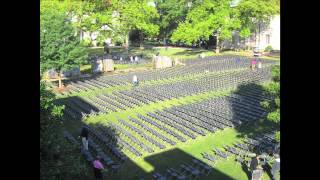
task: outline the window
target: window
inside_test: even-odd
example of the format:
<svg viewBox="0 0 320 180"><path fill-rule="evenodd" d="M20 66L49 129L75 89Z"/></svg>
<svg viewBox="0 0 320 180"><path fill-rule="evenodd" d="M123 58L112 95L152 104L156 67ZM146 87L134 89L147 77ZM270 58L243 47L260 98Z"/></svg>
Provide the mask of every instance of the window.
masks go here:
<svg viewBox="0 0 320 180"><path fill-rule="evenodd" d="M270 35L268 33L266 36L266 44L270 44Z"/></svg>

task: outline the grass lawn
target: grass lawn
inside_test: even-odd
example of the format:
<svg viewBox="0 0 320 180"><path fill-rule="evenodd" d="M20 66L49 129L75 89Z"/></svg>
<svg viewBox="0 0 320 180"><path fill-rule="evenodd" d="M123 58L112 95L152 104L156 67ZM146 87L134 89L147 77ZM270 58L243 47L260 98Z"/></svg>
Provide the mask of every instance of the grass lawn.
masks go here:
<svg viewBox="0 0 320 180"><path fill-rule="evenodd" d="M137 179L138 177L142 177L146 179L151 179L151 177L154 172L158 172L164 174L166 169L170 167L178 169L180 164L186 162L191 162L192 157L205 162L213 166L212 173L208 176L202 176L201 179L248 179L247 174L239 163L236 162L232 156L226 160L220 160L214 165L202 157L201 153L206 152L213 155L212 148L221 148L225 145L230 145L241 140L243 137L240 133L244 131L259 133L262 129L251 127L252 128L243 127L239 133L239 129L229 128L213 133L211 133L206 136L200 136L195 140L189 139L184 143L181 142L174 146L170 146L164 150L160 150L158 149L153 153L145 155L139 158L126 153L126 154L130 159L123 164L118 174L112 176L107 172L105 176L108 179ZM143 115L147 112L151 112L175 105L187 104L198 101L204 100L213 97L224 96L231 92L232 88L228 91L215 91L188 96L177 99L162 101L142 106L136 107L126 110L93 116L88 117L85 122L92 125L98 124L102 124L106 125L109 122L117 123L117 119L120 118L127 121L128 116L136 117L137 112ZM77 137L81 126L81 121L65 121L65 127ZM270 179L266 172L263 177L263 180Z"/></svg>
<svg viewBox="0 0 320 180"><path fill-rule="evenodd" d="M266 129L270 124L263 122L256 122L257 127L263 127L260 125L266 125L265 128L245 127L237 129L229 128L213 133L211 133L206 136L200 136L195 140L189 139L184 143L179 142L174 146L167 146L166 150L155 149L154 153L148 154L138 158L125 152L130 159L123 164L118 174L111 176L109 172L106 175L106 179L115 179L119 180L136 179L140 177L147 179L151 179L152 173L157 172L164 174L166 169L170 167L178 169L180 164L186 162L191 162L192 157L213 165L202 157L201 153L206 152L213 155L212 148L221 148L225 145L229 145L242 140L244 134L258 133ZM91 125L100 124L107 125L108 122L112 122L117 123L117 119L120 118L124 120L128 120L128 116L136 117L137 112L144 115L148 112L152 112L176 105L188 104L193 102L200 101L213 97L217 97L224 96L232 92L233 89L222 91L214 91L192 95L175 99L162 101L132 108L130 109L93 116L88 117L84 122ZM213 167L212 173L208 176L202 176L201 179L249 179L241 164L235 162L234 157L231 157L226 160L219 160ZM160 55L164 55L179 58L193 58L202 53L216 55L214 52L202 50L188 50L180 48L171 48L167 50L159 48ZM104 93L109 93L120 90L128 89L132 88L131 83L127 85L95 90L88 92L81 92L73 95L84 97ZM183 80L200 78L204 74L200 74L196 76L171 78L166 80L150 81L140 84L143 85L149 85L170 83ZM66 121L64 123L66 128L77 138L82 122L78 121ZM117 70L123 70L131 68L134 66L139 69L139 65L119 65ZM84 72L89 71L90 64L80 68ZM104 50L97 48L92 50L92 53L98 53ZM268 175L264 173L262 180L270 179ZM246 52L235 52L240 55L240 54L245 56ZM234 52L225 52L220 54L236 53ZM140 52L140 49L135 50ZM139 140L144 140L139 138Z"/></svg>
<svg viewBox="0 0 320 180"><path fill-rule="evenodd" d="M180 59L184 59L195 58L199 56L200 54L204 54L206 56L230 55L236 55L243 56L252 57L252 51L237 51L239 52L233 51L222 51L221 53L217 54L212 50L208 50L196 48L192 49L188 48L170 47L166 50L166 48L162 47L157 47L145 49L141 49L138 47L130 47L128 52L134 55L144 54L148 54L150 57L150 54L156 54L156 52L159 52L159 55L163 56L167 56ZM103 54L103 50L102 46L97 48L88 48L89 55L90 54L96 54L101 55ZM111 52L125 53L125 49L123 48L114 48L111 47ZM260 58L263 58L273 60L280 60L280 57L261 56L263 57Z"/></svg>

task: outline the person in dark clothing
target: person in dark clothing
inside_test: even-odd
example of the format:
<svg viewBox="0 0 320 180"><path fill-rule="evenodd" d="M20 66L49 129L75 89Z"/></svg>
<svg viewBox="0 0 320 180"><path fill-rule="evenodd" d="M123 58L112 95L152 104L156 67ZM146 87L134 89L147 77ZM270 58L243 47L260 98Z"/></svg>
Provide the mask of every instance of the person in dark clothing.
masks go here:
<svg viewBox="0 0 320 180"><path fill-rule="evenodd" d="M101 162L101 157L99 156L97 156L95 160L92 163L94 171L94 173L96 180L102 180L103 178L102 169L103 171L104 167L102 163Z"/></svg>
<svg viewBox="0 0 320 180"><path fill-rule="evenodd" d="M108 43L104 43L104 52L105 54L109 54L109 47Z"/></svg>
<svg viewBox="0 0 320 180"><path fill-rule="evenodd" d="M84 126L83 125L81 132L81 137L84 149L87 150L88 150L88 133L89 133L87 128Z"/></svg>
<svg viewBox="0 0 320 180"><path fill-rule="evenodd" d="M254 170L256 170L259 164L259 157L256 153L255 157L253 157L250 163L250 168L252 174Z"/></svg>

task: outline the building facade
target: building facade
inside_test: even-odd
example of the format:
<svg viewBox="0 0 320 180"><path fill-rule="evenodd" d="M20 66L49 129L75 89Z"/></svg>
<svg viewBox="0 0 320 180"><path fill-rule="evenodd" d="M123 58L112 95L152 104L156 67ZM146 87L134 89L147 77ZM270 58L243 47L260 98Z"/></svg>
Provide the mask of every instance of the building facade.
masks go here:
<svg viewBox="0 0 320 180"><path fill-rule="evenodd" d="M221 45L223 49L249 49L258 48L263 51L266 47L271 46L273 50L280 50L280 15L276 15L276 16L271 17L269 22L267 23L257 23L257 25L254 32L252 32L251 36L245 39L241 39L239 35L239 32L235 31L233 34L232 40L230 41L225 41L221 42Z"/></svg>

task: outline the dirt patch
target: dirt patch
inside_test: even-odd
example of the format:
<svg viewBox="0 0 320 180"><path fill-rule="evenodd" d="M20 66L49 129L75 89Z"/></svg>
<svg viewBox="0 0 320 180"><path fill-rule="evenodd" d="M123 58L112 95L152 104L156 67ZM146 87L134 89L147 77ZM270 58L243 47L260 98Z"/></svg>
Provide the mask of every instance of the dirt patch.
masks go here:
<svg viewBox="0 0 320 180"><path fill-rule="evenodd" d="M67 87L63 85L63 86L59 88L60 87L55 87L53 88L53 92L58 93L62 93L68 91L68 87Z"/></svg>

